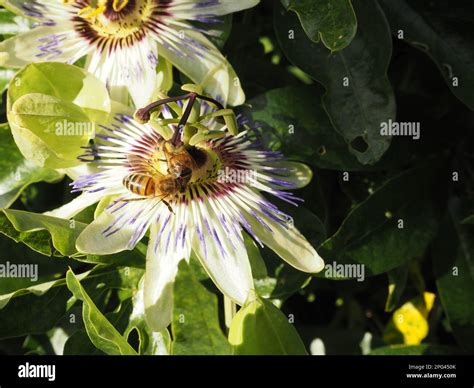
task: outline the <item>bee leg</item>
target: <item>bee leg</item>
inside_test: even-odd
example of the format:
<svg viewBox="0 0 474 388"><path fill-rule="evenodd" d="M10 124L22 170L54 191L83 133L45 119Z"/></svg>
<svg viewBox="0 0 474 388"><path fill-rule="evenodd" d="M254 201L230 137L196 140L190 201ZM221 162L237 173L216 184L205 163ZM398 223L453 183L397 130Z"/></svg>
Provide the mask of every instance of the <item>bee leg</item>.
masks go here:
<svg viewBox="0 0 474 388"><path fill-rule="evenodd" d="M171 206L166 200L163 200L163 202L168 208L170 212L174 214L173 208Z"/></svg>

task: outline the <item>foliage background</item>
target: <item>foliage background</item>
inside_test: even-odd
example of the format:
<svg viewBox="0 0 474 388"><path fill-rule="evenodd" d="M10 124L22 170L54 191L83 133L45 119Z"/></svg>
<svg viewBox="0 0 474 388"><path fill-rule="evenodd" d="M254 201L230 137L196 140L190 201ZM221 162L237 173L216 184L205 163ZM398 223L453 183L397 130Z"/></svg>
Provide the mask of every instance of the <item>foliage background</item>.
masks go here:
<svg viewBox="0 0 474 388"><path fill-rule="evenodd" d="M0 212L0 262L39 263L41 276L33 286L29 280L0 279L0 354L228 354L232 353L283 354L321 353L321 340L326 354L442 354L474 352L474 222L473 197L474 49L470 35L474 28L473 3L463 0L451 4L436 0L352 0L299 0L264 1L254 9L223 19L221 38L216 42L236 69L247 95L247 104L238 111L259 128L264 142L269 148L282 150L289 158L307 163L315 171L312 183L297 194L306 200L302 207L287 210L327 263L365 264L365 281L332 279L323 272L313 279L290 268L265 249L251 251L253 270L260 296L268 301L242 312L244 319L231 335L242 338L242 345L232 348L225 337L222 297L197 265L181 266L175 289L175 311L170 331L151 333L136 308L139 303L139 282L144 270L144 242L132 252L106 257L74 257L73 236L67 221L46 223L37 214L70 202L69 179L52 170L40 169L22 158L6 124L0 127L0 206L11 209ZM389 120L421 123L421 138L379 136L380 123ZM3 39L26 28L25 21L0 8L0 35ZM0 70L1 103L0 122L6 123L6 90L14 72ZM93 208L75 217L79 228L92 219ZM175 83L186 82L175 73Z"/></svg>

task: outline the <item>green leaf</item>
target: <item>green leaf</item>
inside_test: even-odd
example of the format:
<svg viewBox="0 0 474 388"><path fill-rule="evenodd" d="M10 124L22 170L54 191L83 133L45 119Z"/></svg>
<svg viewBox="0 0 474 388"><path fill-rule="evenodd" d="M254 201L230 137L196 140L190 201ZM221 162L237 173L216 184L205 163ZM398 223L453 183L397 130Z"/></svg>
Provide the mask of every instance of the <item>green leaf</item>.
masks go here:
<svg viewBox="0 0 474 388"><path fill-rule="evenodd" d="M387 71L391 56L392 44L390 30L382 11L375 0L354 0L353 3L359 23L358 32L351 44L343 50L332 53L321 45L311 42L306 36L295 17L281 8L275 8L275 31L281 46L288 59L323 85L326 89L323 104L336 130L343 136L351 151L362 164L375 164L389 148L391 138L380 133L381 124L395 118L395 101L392 89L387 76Z"/></svg>
<svg viewBox="0 0 474 388"><path fill-rule="evenodd" d="M354 206L336 233L323 243L319 251L329 264L333 260L338 264L363 264L366 277L389 271L416 257L423 255L436 232L438 221L434 203L428 200L431 194L435 175L435 161L431 160L425 164L403 172L390 179L375 191L366 200ZM326 277L338 277L328 273Z"/></svg>
<svg viewBox="0 0 474 388"><path fill-rule="evenodd" d="M182 261L179 266L178 273L174 286L174 305L172 323L172 333L173 337L172 348L172 354L177 355L223 355L231 353L231 348L220 327L218 314L217 297L206 289L197 279L186 262Z"/></svg>
<svg viewBox="0 0 474 388"><path fill-rule="evenodd" d="M0 210L0 233L4 234L17 242L21 242L27 245L32 249L38 252L49 256L53 255L56 249L62 256L72 256L77 253L75 245L75 241L86 225L82 223L44 215L17 210L5 209Z"/></svg>
<svg viewBox="0 0 474 388"><path fill-rule="evenodd" d="M18 197L25 188L30 184L42 181L50 182L54 182L62 178L63 175L56 171L48 169L44 169L37 166L32 162L23 158L14 141L8 126L0 126L0 154L2 157L0 160L0 208L8 208Z"/></svg>
<svg viewBox="0 0 474 388"><path fill-rule="evenodd" d="M243 307L235 316L232 322L229 333L229 342L233 345L235 354L240 355L306 355L307 353L303 343L296 330L288 321L287 317L269 301L258 299Z"/></svg>
<svg viewBox="0 0 474 388"><path fill-rule="evenodd" d="M0 101L3 105L3 93L13 77L16 73L16 71L11 69L8 69L0 67ZM2 107L2 117L4 113ZM1 122L5 121L7 120L1 120L3 121Z"/></svg>
<svg viewBox="0 0 474 388"><path fill-rule="evenodd" d="M435 241L433 248L433 257L437 286L442 306L447 316L454 335L460 346L470 353L474 352L474 307L472 302L474 298L474 226L470 224L461 224L460 222L472 208L472 204L456 198L450 200L447 213L441 225L438 237Z"/></svg>
<svg viewBox="0 0 474 388"><path fill-rule="evenodd" d="M474 224L474 215L471 215L467 217L460 222L463 224Z"/></svg>
<svg viewBox="0 0 474 388"><path fill-rule="evenodd" d="M407 281L408 275L408 266L401 266L392 270L387 273L389 282L388 289L388 294L385 307L385 312L390 312L394 310L399 304L402 295L405 289Z"/></svg>
<svg viewBox="0 0 474 388"><path fill-rule="evenodd" d="M58 262L56 260L43 257L36 257L30 253L27 257L30 262L39 265L39 283L23 289L23 284L16 284L17 287L3 290L3 281L0 290L0 338L17 337L32 334L38 334L45 333L55 327L62 327L69 333L76 333L81 322L70 322L71 316L80 316L80 312L70 309L71 295L66 286L65 272L64 268L67 261L62 260ZM143 275L144 270L129 268L116 268L108 266L98 266L93 269L77 276L85 290L98 304L106 306L112 295L118 295L120 300L124 295L129 298L136 290L138 286L138 281ZM61 272L61 278L51 281L46 280L56 278L55 270ZM77 267L73 261L71 267ZM36 319L31 319L32 315Z"/></svg>
<svg viewBox="0 0 474 388"><path fill-rule="evenodd" d="M39 284L26 288L19 289L8 294L0 295L0 338L5 338L21 336L29 334L34 334L43 333L51 329L66 312L67 302L70 298L70 294L65 287L66 283L65 278L59 279ZM89 275L89 271L80 275L79 278L83 279Z"/></svg>
<svg viewBox="0 0 474 388"><path fill-rule="evenodd" d="M90 339L97 348L109 355L136 355L136 352L96 307L92 300L87 294L78 279L70 269L66 276L66 280L68 288L78 300L83 301L83 316L84 324Z"/></svg>
<svg viewBox="0 0 474 388"><path fill-rule="evenodd" d="M110 255L89 255L85 256L79 255L75 246L75 241L87 224L77 221L63 219L40 214L9 209L10 210L0 210L0 233L17 242L24 244L33 250L47 256L68 256L85 263L96 264L114 264L118 266L125 266L137 268L145 268L146 245L140 242L133 251L125 251Z"/></svg>
<svg viewBox="0 0 474 388"><path fill-rule="evenodd" d="M44 142L50 148L55 150L55 156L64 161L63 167L73 166L78 164L78 157L85 152L77 145L86 145L94 132L94 126L82 108L71 102L64 101L56 97L50 96L43 94L33 93L24 95L17 99L9 113L9 119L13 122L15 126L28 129L33 130L38 140ZM78 129L77 133L75 130L68 133L68 128Z"/></svg>
<svg viewBox="0 0 474 388"><path fill-rule="evenodd" d="M142 294L142 289L139 284L144 272L143 270L126 267L112 270L108 267L99 266L95 268L104 268L107 272L98 276L94 280L90 276L84 280L82 284L91 297L99 302L103 301L109 301L108 297L103 297L109 294L103 291L107 290L114 291L113 296L117 296L120 301L118 306L114 307L113 311L105 314L106 318L128 342L131 331L136 330L139 338L138 354L168 354L169 341L166 341L170 334L165 331L158 333L151 333L144 323L143 314L143 303L138 296ZM71 355L96 355L105 353L95 347L91 341L83 324L81 328L74 327L75 330L66 343L64 349L64 354ZM94 298L91 293L100 295ZM111 305L106 302L104 308ZM65 330L70 331L69 325ZM102 290L102 295L98 294ZM147 353L153 351L156 353Z"/></svg>
<svg viewBox="0 0 474 388"><path fill-rule="evenodd" d="M118 266L126 266L138 268L145 268L146 256L146 251L147 247L145 243L139 242L135 248L131 251L125 251L110 255L91 255L76 257L76 259L86 263L97 264L114 264Z"/></svg>
<svg viewBox="0 0 474 388"><path fill-rule="evenodd" d="M391 356L412 355L410 356L423 355L439 355L443 356L456 355L463 354L460 350L456 348L446 346L426 344L422 344L418 345L395 345L373 349L370 355Z"/></svg>
<svg viewBox="0 0 474 388"><path fill-rule="evenodd" d="M15 276L15 272L10 276L5 276L1 278L0 285L0 298L3 302L0 302L0 310L4 305L4 299L2 296L26 288L44 283L61 277L67 270L69 265L74 266L75 262L66 258L62 260L55 260L31 250L25 245L19 244L3 235L0 235L0 263L6 271L8 265L19 265L17 274L22 276Z"/></svg>
<svg viewBox="0 0 474 388"><path fill-rule="evenodd" d="M265 144L271 149L283 151L288 158L302 161L323 168L335 169L349 171L364 168L349 151L348 147L343 138L333 128L320 102L321 91L312 85L304 87L288 87L272 90L251 100L252 109L250 113L253 121L262 128L261 133Z"/></svg>
<svg viewBox="0 0 474 388"><path fill-rule="evenodd" d="M246 248L252 270L252 274L255 279L259 279L266 278L268 275L267 269L259 248L252 238L245 232L243 235Z"/></svg>
<svg viewBox="0 0 474 388"><path fill-rule="evenodd" d="M448 86L456 97L472 110L474 110L474 75L472 71L474 64L474 51L472 47L472 32L474 28L474 21L466 16L472 14L472 2L468 0L457 0L455 8L447 2L423 0L414 2L385 0L381 0L380 3L389 21L393 33L398 39L402 39L428 55L436 64Z"/></svg>
<svg viewBox="0 0 474 388"><path fill-rule="evenodd" d="M320 41L331 51L337 51L342 49L349 45L356 34L357 28L357 19L351 4L350 0L281 0L288 11L294 11L297 15L307 36L316 43Z"/></svg>
<svg viewBox="0 0 474 388"><path fill-rule="evenodd" d="M95 347L90 340L86 330L82 329L77 331L69 337L65 344L63 354L66 355L80 356L83 355L106 355L105 353Z"/></svg>
<svg viewBox="0 0 474 388"><path fill-rule="evenodd" d="M11 82L8 90L7 113L14 138L22 154L28 159L33 161L40 166L52 168L61 168L74 166L80 164L76 157L83 152L80 147L88 144L88 140L93 136L94 124L99 118L103 118L111 111L111 102L105 85L94 77L78 67L59 63L46 62L28 65L16 75Z"/></svg>

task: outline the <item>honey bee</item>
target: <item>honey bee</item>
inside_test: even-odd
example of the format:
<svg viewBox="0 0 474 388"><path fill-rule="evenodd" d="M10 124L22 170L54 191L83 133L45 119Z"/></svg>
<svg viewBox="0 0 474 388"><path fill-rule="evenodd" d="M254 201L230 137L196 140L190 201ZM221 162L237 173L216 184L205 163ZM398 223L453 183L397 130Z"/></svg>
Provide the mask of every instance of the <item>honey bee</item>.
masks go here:
<svg viewBox="0 0 474 388"><path fill-rule="evenodd" d="M169 142L164 142L162 146L162 150L166 158L167 168L167 174L163 174L150 164L151 170L149 173L132 173L126 176L123 180L124 186L132 193L144 197L135 200L140 200L146 198L160 198L166 205L171 212L174 212L171 206L166 200L168 197L185 192L191 179L196 164L192 157L183 146L177 148Z"/></svg>

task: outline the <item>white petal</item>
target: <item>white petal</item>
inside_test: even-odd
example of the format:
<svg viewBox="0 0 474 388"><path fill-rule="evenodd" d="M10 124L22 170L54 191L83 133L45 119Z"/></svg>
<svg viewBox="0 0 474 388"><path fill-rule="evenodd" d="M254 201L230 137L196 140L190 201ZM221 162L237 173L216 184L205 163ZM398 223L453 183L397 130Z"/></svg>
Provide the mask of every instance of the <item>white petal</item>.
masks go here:
<svg viewBox="0 0 474 388"><path fill-rule="evenodd" d="M209 17L225 15L231 13L236 12L253 7L259 3L259 0L198 0L190 2L189 0L175 0L167 10L175 17L183 19L201 20Z"/></svg>
<svg viewBox="0 0 474 388"><path fill-rule="evenodd" d="M145 234L156 210L153 201L144 200L140 201L130 202L121 207L118 203L119 210L112 214L113 208L109 210L104 210L97 219L87 226L79 236L76 242L76 247L79 252L91 254L102 255L110 254L133 249L138 242Z"/></svg>
<svg viewBox="0 0 474 388"><path fill-rule="evenodd" d="M1 0L0 5L17 14L44 22L55 21L61 21L66 19L69 17L68 12L71 7L72 6L56 0L49 1L16 0Z"/></svg>
<svg viewBox="0 0 474 388"><path fill-rule="evenodd" d="M285 171L281 171L281 179L291 184L291 189L300 189L308 185L311 181L313 177L313 173L310 167L304 163L291 161L282 161L278 162L273 162L271 166L285 169L289 169ZM275 188L280 189L280 190L285 188L275 184Z"/></svg>
<svg viewBox="0 0 474 388"><path fill-rule="evenodd" d="M127 100L125 92L128 90L136 107L144 107L152 101L154 91L157 89L158 81L156 69L158 64L158 57L157 44L151 39L146 39L142 41L134 43L133 46L119 49L111 53L107 50L94 52L91 56L87 67L90 72L106 83L114 100L122 102L126 104Z"/></svg>
<svg viewBox="0 0 474 388"><path fill-rule="evenodd" d="M272 231L271 233L262 223L257 220L251 214L246 214L245 218L252 228L253 235L254 233L262 243L271 249L290 265L303 272L314 273L320 272L324 267L324 261L312 246L294 225L289 224L286 228L279 223L262 214L257 214L262 220Z"/></svg>
<svg viewBox="0 0 474 388"><path fill-rule="evenodd" d="M183 73L189 77L193 82L202 86L207 94L219 100L225 105L241 105L245 100L245 96L236 73L230 64L219 51L202 33L192 30L192 27L183 23L178 24L162 25L163 31L154 37L159 41L159 53L167 59Z"/></svg>
<svg viewBox="0 0 474 388"><path fill-rule="evenodd" d="M74 199L68 203L58 208L44 213L46 215L55 217L60 218L69 219L73 217L88 207L98 202L105 195L102 193L83 193L78 197Z"/></svg>
<svg viewBox="0 0 474 388"><path fill-rule="evenodd" d="M187 216L185 207L175 207L175 214L171 214L168 210L164 210L160 216L159 222L153 222L150 232L150 240L147 253L144 292L145 314L148 325L153 331L159 331L167 327L170 323L172 318L173 304L173 293L174 283L178 268L179 262L184 259L188 259L190 254L190 246L189 241L183 233L182 225L184 227Z"/></svg>
<svg viewBox="0 0 474 388"><path fill-rule="evenodd" d="M46 26L42 26L35 28L30 31L15 36L0 43L0 66L20 68L32 62L40 62L51 61L73 63L83 56L87 54L89 46L85 41L77 37L76 33L72 29L71 23L64 23L52 27Z"/></svg>
<svg viewBox="0 0 474 388"><path fill-rule="evenodd" d="M243 305L252 293L254 288L252 274L249 260L240 229L231 228L231 221L225 216L227 229L226 231L222 224L222 220L217 219L216 214L220 214L224 216L219 210L210 209L206 203L200 203L201 211L203 222L197 225L192 245L193 249L201 263L218 288L227 296L239 305ZM195 202L192 206L196 206Z"/></svg>

